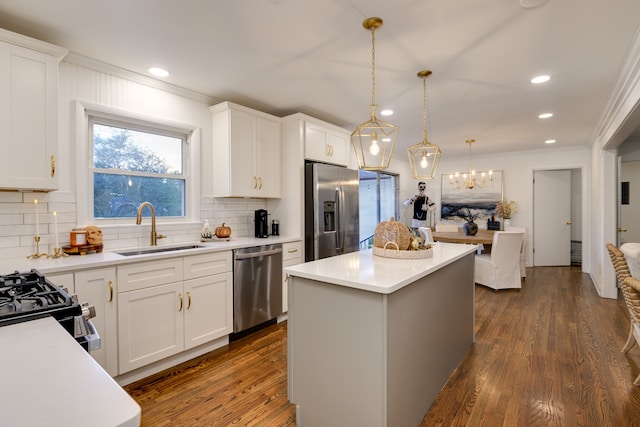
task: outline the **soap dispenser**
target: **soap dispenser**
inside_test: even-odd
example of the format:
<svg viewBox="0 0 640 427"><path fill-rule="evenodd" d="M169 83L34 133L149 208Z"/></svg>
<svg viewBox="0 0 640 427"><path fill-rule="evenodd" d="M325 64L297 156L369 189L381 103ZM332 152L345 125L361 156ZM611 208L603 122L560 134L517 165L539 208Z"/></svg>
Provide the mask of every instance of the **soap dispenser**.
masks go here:
<svg viewBox="0 0 640 427"><path fill-rule="evenodd" d="M203 227L201 236L204 238L210 238L212 237L211 228L208 219L205 219L205 222Z"/></svg>

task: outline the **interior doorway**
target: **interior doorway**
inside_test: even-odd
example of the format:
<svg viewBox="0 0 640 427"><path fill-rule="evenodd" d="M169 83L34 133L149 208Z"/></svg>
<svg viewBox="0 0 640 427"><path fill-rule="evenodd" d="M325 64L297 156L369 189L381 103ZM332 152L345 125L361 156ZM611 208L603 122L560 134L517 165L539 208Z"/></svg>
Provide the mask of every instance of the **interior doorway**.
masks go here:
<svg viewBox="0 0 640 427"><path fill-rule="evenodd" d="M626 162L620 162L618 206L619 218L617 232L618 230L618 245L629 242L640 242L640 227L636 226L636 220L640 214L640 161L630 161Z"/></svg>
<svg viewBox="0 0 640 427"><path fill-rule="evenodd" d="M533 212L533 266L557 266L580 265L582 260L582 169L572 169L544 170L534 171Z"/></svg>

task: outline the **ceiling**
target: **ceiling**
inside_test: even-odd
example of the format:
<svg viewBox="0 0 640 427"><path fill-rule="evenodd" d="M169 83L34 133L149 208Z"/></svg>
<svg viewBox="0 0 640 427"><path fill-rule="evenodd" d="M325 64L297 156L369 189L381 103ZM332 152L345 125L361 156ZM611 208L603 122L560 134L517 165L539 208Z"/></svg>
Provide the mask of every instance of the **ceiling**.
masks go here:
<svg viewBox="0 0 640 427"><path fill-rule="evenodd" d="M379 109L392 108L396 114L384 119L400 127L395 156L422 139L423 115L423 88L417 72L427 68L434 72L427 80L428 139L441 147L444 156L460 157L468 153L465 139L475 138L474 154L588 145L620 73L622 64L640 23L640 0L625 0L197 0L0 0L0 27L65 47L74 53L146 75L148 66L162 66L172 73L165 81L221 100L225 99L280 116L301 111L351 130L368 119L371 96L371 33L361 26L365 17L380 16L385 24L375 32L376 99ZM551 74L550 82L535 86L528 81L539 74ZM554 112L553 118L542 120L536 117L543 112ZM558 140L554 145L544 145L546 139Z"/></svg>

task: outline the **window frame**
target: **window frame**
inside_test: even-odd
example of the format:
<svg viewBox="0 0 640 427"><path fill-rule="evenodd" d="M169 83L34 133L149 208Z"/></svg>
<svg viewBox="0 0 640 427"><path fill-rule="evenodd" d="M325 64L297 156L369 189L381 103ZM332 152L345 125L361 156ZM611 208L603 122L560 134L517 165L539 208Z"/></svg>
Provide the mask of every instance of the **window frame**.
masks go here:
<svg viewBox="0 0 640 427"><path fill-rule="evenodd" d="M148 116L124 110L76 101L76 136L77 218L78 224L93 224L102 226L115 225L135 225L131 218L94 218L94 172L104 169L94 168L92 123L106 124L133 130L177 136L183 139L182 175L167 174L168 178L184 180L184 217L167 216L157 217L157 222L170 223L188 223L199 222L199 211L200 206L198 193L200 189L200 185L194 177L198 167L194 162L199 156L200 129L196 126L172 121L161 118ZM126 175L149 176L153 175L132 171L126 171Z"/></svg>

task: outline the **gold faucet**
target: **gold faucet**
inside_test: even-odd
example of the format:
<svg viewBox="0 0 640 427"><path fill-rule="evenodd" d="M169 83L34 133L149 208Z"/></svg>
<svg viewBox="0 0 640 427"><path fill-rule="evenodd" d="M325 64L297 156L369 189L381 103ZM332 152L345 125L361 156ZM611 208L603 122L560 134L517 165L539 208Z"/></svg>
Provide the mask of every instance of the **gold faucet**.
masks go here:
<svg viewBox="0 0 640 427"><path fill-rule="evenodd" d="M142 212L145 206L149 207L151 214L151 222L150 245L153 246L157 246L157 239L161 239L167 237L163 235L156 233L156 221L155 210L153 206L150 202L146 201L141 203L137 211L136 222L137 226L141 224L142 216Z"/></svg>

